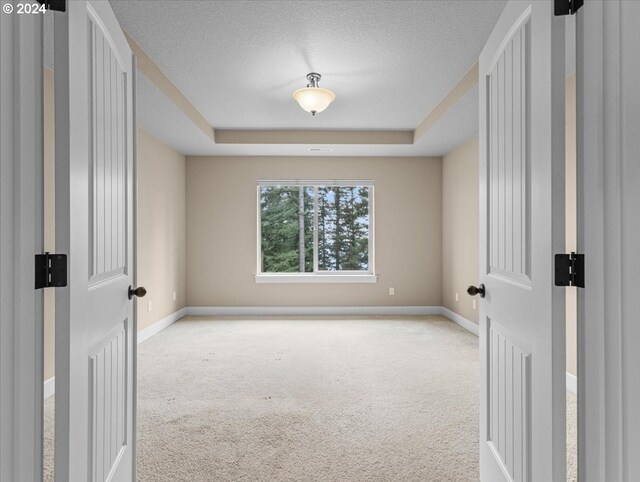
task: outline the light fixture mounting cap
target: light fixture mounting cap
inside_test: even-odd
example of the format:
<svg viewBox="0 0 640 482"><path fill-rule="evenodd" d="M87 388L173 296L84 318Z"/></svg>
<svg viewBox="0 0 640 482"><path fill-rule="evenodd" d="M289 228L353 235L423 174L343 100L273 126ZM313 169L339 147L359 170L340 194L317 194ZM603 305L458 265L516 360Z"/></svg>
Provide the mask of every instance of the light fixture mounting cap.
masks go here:
<svg viewBox="0 0 640 482"><path fill-rule="evenodd" d="M308 79L309 83L310 84L306 87L313 87L317 88L318 86L318 82L319 82L321 78L321 74L314 72L312 72L307 74L306 78Z"/></svg>

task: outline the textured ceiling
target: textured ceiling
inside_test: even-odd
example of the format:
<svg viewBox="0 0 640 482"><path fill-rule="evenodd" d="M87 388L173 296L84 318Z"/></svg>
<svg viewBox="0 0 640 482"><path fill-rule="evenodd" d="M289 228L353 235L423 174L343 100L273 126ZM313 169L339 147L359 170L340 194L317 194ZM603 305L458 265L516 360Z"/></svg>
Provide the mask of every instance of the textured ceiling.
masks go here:
<svg viewBox="0 0 640 482"><path fill-rule="evenodd" d="M505 1L274 1L138 1L110 0L121 24L135 39L214 127L249 129L414 129L455 84L475 61L504 5ZM273 155L440 156L478 132L478 87L473 89L415 145L336 145L330 153L310 154L306 145L215 145L163 94L141 74L138 83L138 116L140 125L152 134L186 155ZM334 90L339 98L328 110L313 118L299 108L290 97L292 91L305 84L304 74L313 69L325 74L321 85ZM565 17L567 21L567 74L575 70L575 17ZM53 68L53 28L51 18L45 18L45 64Z"/></svg>
<svg viewBox="0 0 640 482"><path fill-rule="evenodd" d="M504 5L504 1L218 1L127 1L112 0L111 4L121 24L212 125L217 128L264 129L414 129L458 81L476 60ZM338 99L329 109L314 118L298 107L291 97L292 90L306 85L305 74L316 70L324 76L319 85L334 90Z"/></svg>

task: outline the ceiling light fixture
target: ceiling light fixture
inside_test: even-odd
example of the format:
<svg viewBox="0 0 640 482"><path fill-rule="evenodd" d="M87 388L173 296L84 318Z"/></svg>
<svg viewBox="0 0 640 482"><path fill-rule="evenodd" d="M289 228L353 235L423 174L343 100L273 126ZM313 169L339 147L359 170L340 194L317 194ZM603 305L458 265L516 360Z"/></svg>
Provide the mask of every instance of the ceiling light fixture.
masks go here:
<svg viewBox="0 0 640 482"><path fill-rule="evenodd" d="M315 116L315 114L324 111L335 99L335 94L330 90L318 87L318 83L321 78L319 73L311 72L306 77L309 82L306 88L297 89L293 94L293 98L297 101L301 108Z"/></svg>

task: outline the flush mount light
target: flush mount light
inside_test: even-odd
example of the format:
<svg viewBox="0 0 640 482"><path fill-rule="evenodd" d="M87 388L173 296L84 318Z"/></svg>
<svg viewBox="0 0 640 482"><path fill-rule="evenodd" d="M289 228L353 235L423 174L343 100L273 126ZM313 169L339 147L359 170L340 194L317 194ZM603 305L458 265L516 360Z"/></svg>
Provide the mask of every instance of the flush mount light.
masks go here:
<svg viewBox="0 0 640 482"><path fill-rule="evenodd" d="M297 89L293 94L293 98L297 101L301 108L315 116L316 113L324 111L335 99L335 94L330 90L318 87L318 83L321 78L321 74L312 72L306 76L309 82L306 88Z"/></svg>

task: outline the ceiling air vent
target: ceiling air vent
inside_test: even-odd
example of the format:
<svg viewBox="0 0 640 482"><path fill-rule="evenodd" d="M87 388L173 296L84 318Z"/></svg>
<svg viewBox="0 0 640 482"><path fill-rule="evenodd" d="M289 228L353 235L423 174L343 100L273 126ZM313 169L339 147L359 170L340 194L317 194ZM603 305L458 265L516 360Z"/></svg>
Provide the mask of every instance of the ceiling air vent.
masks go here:
<svg viewBox="0 0 640 482"><path fill-rule="evenodd" d="M314 153L333 152L333 148L327 148L315 147L312 147L308 148L308 151Z"/></svg>

